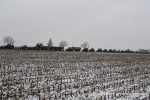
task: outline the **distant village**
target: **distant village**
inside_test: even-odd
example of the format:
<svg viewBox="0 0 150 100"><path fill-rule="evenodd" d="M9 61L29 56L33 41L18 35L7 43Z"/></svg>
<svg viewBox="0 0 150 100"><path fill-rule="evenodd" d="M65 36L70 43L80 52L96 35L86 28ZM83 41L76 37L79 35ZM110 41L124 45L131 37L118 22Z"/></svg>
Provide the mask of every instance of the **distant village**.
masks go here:
<svg viewBox="0 0 150 100"><path fill-rule="evenodd" d="M47 46L45 46L41 43L38 43L34 46L26 46L28 45L16 46L14 45L15 41L12 37L8 36L6 36L6 38L5 36L3 40L4 44L5 45L1 45L0 48L1 49L6 49L10 50L8 49L19 50L41 50L56 51L61 51L76 52L101 52L116 53L141 53L150 54L150 48L149 50L141 49L137 50L139 51L134 51L129 49L125 50L108 49L97 48L99 49L95 50L94 48L89 48L89 46L88 42L86 42L82 43L80 47L68 47L66 46L69 46L68 45L67 41L64 40L59 43L59 46L54 46L51 37L49 40L47 44ZM66 47L68 48L65 49L65 48Z"/></svg>

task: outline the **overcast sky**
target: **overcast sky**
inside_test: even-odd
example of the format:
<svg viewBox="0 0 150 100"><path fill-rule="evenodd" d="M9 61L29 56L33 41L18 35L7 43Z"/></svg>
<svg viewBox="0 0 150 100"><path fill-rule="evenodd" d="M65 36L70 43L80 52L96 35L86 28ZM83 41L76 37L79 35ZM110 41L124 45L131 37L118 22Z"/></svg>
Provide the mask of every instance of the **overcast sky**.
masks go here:
<svg viewBox="0 0 150 100"><path fill-rule="evenodd" d="M25 44L30 45L34 45L38 42L42 42L46 45L50 37L56 46L58 45L59 41L64 40L68 41L70 46L78 46L85 41L89 41L90 47L98 48L98 47L102 48L123 49L134 49L136 50L140 48L150 49L150 0L0 0L0 45L3 45L3 36L11 36L16 40L15 45L23 45Z"/></svg>

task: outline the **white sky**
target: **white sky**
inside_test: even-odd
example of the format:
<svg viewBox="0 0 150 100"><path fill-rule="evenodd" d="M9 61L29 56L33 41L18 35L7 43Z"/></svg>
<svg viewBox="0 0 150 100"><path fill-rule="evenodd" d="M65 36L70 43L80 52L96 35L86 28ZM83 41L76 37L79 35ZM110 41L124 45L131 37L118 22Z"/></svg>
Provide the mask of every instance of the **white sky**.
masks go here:
<svg viewBox="0 0 150 100"><path fill-rule="evenodd" d="M16 40L15 45L23 45L25 44L30 45L34 45L38 42L42 42L46 45L49 39L51 37L56 47L60 41L63 40L67 40L70 46L78 46L85 41L89 41L90 47L98 48L126 49L134 49L136 50L140 48L150 49L150 0L0 0L0 45L3 45L3 36L11 36Z"/></svg>

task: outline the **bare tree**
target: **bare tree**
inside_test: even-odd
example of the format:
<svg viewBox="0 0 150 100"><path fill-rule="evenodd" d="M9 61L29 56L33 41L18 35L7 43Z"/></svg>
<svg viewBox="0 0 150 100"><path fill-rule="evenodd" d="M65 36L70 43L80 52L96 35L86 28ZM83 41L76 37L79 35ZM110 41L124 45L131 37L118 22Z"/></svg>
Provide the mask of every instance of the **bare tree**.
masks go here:
<svg viewBox="0 0 150 100"><path fill-rule="evenodd" d="M87 48L88 50L89 46L88 42L85 42L81 44L81 46L84 50L85 49Z"/></svg>
<svg viewBox="0 0 150 100"><path fill-rule="evenodd" d="M68 45L67 41L64 40L59 43L59 47L66 47Z"/></svg>
<svg viewBox="0 0 150 100"><path fill-rule="evenodd" d="M4 37L3 41L5 45L14 45L15 41L13 38L14 37L9 36L5 36L7 37Z"/></svg>

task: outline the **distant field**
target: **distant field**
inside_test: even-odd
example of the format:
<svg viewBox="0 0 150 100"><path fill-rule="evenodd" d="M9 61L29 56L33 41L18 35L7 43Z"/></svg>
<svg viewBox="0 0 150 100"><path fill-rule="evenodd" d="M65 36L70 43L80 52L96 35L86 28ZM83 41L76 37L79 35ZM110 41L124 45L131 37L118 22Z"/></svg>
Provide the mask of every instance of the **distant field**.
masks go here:
<svg viewBox="0 0 150 100"><path fill-rule="evenodd" d="M7 50L9 51L0 50L0 100L150 100L150 55L146 54L133 54L135 53L130 54L124 53L126 54L100 53L93 53L71 52L59 52L37 51L13 51Z"/></svg>

